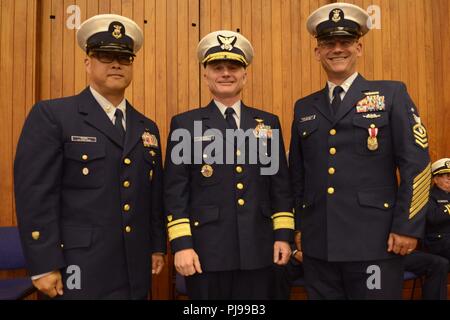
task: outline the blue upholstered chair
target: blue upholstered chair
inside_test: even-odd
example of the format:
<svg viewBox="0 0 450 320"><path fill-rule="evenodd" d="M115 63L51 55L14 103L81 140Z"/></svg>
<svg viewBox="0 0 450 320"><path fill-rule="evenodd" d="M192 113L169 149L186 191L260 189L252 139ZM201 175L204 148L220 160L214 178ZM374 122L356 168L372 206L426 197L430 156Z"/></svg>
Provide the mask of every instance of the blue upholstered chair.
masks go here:
<svg viewBox="0 0 450 320"><path fill-rule="evenodd" d="M0 227L0 270L9 270L24 269L26 266L19 235L17 227ZM34 287L29 276L24 278L19 278L0 280L0 300L15 300L22 299L35 291Z"/></svg>
<svg viewBox="0 0 450 320"><path fill-rule="evenodd" d="M404 273L404 278L403 276L404 281L412 280L413 282L412 290L411 291L411 295L410 299L413 300L416 287L416 283L418 279L419 280L422 287L423 286L422 277L412 272L406 271Z"/></svg>

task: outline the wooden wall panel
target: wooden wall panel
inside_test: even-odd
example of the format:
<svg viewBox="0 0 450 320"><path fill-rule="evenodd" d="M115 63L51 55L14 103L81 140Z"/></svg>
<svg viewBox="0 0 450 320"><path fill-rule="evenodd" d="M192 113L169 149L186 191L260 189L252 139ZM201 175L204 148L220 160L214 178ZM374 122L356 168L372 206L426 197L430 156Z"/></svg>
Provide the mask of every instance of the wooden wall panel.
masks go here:
<svg viewBox="0 0 450 320"><path fill-rule="evenodd" d="M8 224L13 223L12 210L13 209L11 188L13 183L11 171L12 167L12 161L11 157L13 148L12 133L12 118L13 110L12 106L13 94L13 75L14 61L13 57L14 51L13 27L14 15L14 3L9 1L1 1L1 8L0 61L1 74L6 76L4 80L0 82L0 91L2 95L2 101L4 101L4 108L0 114L0 121L6 125L0 126L0 140L2 144L2 149L0 155L1 166L0 169L0 175L3 179L0 190L0 200L6 210L5 214L0 217L0 222ZM8 100L10 103L6 103Z"/></svg>
<svg viewBox="0 0 450 320"><path fill-rule="evenodd" d="M248 82L243 94L243 102L277 114L281 121L285 144L289 144L294 101L325 86L326 76L313 54L316 41L308 34L305 25L308 16L315 8L336 0L16 0L0 0L0 68L1 80L0 145L0 225L15 225L12 169L16 144L26 115L35 101L76 94L88 85L84 64L85 53L77 46L75 30L67 28L66 22L70 14L66 10L71 4L79 7L81 22L98 13L118 13L134 19L143 28L145 41L143 49L138 55L134 68L134 81L126 93L128 100L139 110L157 122L160 129L164 151L171 117L176 114L208 103L211 98L203 79L202 68L197 62L196 49L198 41L211 30L228 29L240 32L252 42L255 50L254 62L248 69ZM374 29L363 39L364 53L358 64L359 71L368 79L400 80L407 84L410 94L417 105L430 136L430 152L433 160L450 155L450 143L447 126L450 121L450 84L447 79L450 72L450 60L447 55L450 50L450 5L448 0L347 0L366 9L372 4L381 8L381 29ZM171 293L169 269L157 279L153 294L155 298L165 298Z"/></svg>
<svg viewBox="0 0 450 320"><path fill-rule="evenodd" d="M306 31L305 24L310 12L331 1L325 0L250 0L235 0L231 1L219 0L200 0L200 18L201 24L200 33L201 37L214 30L226 29L230 24L228 14L231 10L233 14L231 25L231 30L240 32L251 41L255 51L255 56L252 64L248 69L248 81L243 93L243 101L247 104L275 113L280 117L283 133L286 139L286 145L289 141L291 123L293 115L293 102L300 97L324 86L325 76L319 65L315 60L313 55L314 41ZM201 104L205 105L212 99L203 80L201 86Z"/></svg>
<svg viewBox="0 0 450 320"><path fill-rule="evenodd" d="M31 105L36 101L36 40L37 14L37 4L35 0L0 0L0 73L2 77L0 84L1 99L0 104L0 158L0 201L2 205L0 209L0 226L8 226L17 224L14 207L13 184L13 160L17 141L19 137L24 119ZM16 270L12 271L0 271L0 279L18 277L26 275L26 270Z"/></svg>
<svg viewBox="0 0 450 320"><path fill-rule="evenodd" d="M34 76L27 72L27 50L26 46L27 42L27 17L28 6L22 2L14 4L13 28L15 33L18 30L26 30L14 35L13 53L13 72L9 74L12 78L12 104L10 106L11 110L12 132L10 132L11 144L12 149L8 153L9 159L6 160L10 169L13 161L11 156L16 151L16 146L13 141L19 137L21 129L21 123L26 114L27 93L27 89L33 88L27 80L27 76ZM12 222L16 224L16 217L13 210L15 207L14 200L12 192L5 192L8 196L8 205L12 205L11 209ZM8 180L11 179L6 188L12 188L13 185L12 180L11 173L7 172ZM11 79L4 79L1 81L10 81Z"/></svg>
<svg viewBox="0 0 450 320"><path fill-rule="evenodd" d="M35 102L36 74L36 61L35 57L36 43L37 5L35 0L0 0L0 73L2 77L0 84L0 90L2 98L0 102L0 144L0 201L2 205L0 211L0 226L16 225L16 219L14 211L13 182L13 160L17 141L21 131L23 122L31 104Z"/></svg>

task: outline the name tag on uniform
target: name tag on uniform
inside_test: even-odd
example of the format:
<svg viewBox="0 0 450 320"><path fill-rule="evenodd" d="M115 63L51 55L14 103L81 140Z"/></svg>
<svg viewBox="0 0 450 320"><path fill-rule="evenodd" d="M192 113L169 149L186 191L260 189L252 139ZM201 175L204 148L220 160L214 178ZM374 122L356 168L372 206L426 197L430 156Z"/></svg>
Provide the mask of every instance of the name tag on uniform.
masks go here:
<svg viewBox="0 0 450 320"><path fill-rule="evenodd" d="M97 138L96 137L78 136L71 136L71 141L74 142L82 142L95 143L97 142Z"/></svg>
<svg viewBox="0 0 450 320"><path fill-rule="evenodd" d="M449 201L447 200L437 200L437 202L441 204L445 203L449 203Z"/></svg>
<svg viewBox="0 0 450 320"><path fill-rule="evenodd" d="M300 120L300 124L301 123L314 120L316 119L316 115L312 115L304 117L303 116Z"/></svg>
<svg viewBox="0 0 450 320"><path fill-rule="evenodd" d="M216 138L215 137L214 135L210 135L208 136L204 136L194 137L194 142L201 142L208 141L212 141Z"/></svg>

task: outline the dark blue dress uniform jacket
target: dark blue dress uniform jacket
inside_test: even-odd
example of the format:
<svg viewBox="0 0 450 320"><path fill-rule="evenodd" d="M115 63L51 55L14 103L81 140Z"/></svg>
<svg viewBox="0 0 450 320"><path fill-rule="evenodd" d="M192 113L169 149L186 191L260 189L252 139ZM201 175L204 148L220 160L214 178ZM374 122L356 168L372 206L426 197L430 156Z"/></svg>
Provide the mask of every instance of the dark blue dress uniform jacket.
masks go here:
<svg viewBox="0 0 450 320"><path fill-rule="evenodd" d="M448 193L439 188L436 185L432 187L427 214L426 225L426 232L425 245L431 253L443 255L449 258L450 246L450 193Z"/></svg>
<svg viewBox="0 0 450 320"><path fill-rule="evenodd" d="M331 116L328 87L296 102L290 150L290 167L296 211L296 228L302 231L302 244L305 255L329 261L367 261L393 257L387 251L387 241L390 232L413 237L422 237L431 176L426 132L418 117L417 109L408 95L404 84L391 81L367 81L359 74L344 97L337 116ZM373 95L384 98L385 107L371 110L357 110L356 106L359 101ZM367 148L370 127L378 128L378 148L372 151ZM399 187L396 176L397 168L401 178Z"/></svg>
<svg viewBox="0 0 450 320"><path fill-rule="evenodd" d="M208 129L218 129L225 138L226 122L215 103L211 102L207 107L189 111L173 117L166 156L164 192L165 209L167 213L169 238L174 252L193 247L199 256L203 271L253 270L273 265L273 245L276 240L293 241L294 220L292 210L293 205L284 146L280 133L278 156L279 160L279 171L274 175L260 175L260 169L264 166L262 163L250 164L247 158L246 164L235 165L219 164L211 164L213 172L209 178L201 173L204 163L194 164L175 164L171 158L172 151L179 142L170 139L176 129L183 128L189 131L191 140L188 142L192 149L206 150L214 140L200 139ZM254 129L258 123L256 119L263 120L265 125L275 129L280 129L279 121L276 116L266 112L241 105L241 130ZM249 156L249 141L236 146L239 151L245 149L245 156ZM201 131L194 134L194 121L202 121ZM268 153L272 142L268 139ZM223 155L224 162L227 155Z"/></svg>
<svg viewBox="0 0 450 320"><path fill-rule="evenodd" d="M146 298L151 282L151 253L166 251L165 227L162 209L162 168L158 129L155 123L145 117L128 104L126 111L126 140L123 144L115 127L88 88L76 96L40 102L33 107L26 121L18 144L14 170L16 205L20 232L30 274L37 275L61 268L63 280L68 276L65 267L72 265L80 266L81 273L81 290L65 290L63 298ZM142 136L144 132L154 135L158 141L158 147L144 147Z"/></svg>

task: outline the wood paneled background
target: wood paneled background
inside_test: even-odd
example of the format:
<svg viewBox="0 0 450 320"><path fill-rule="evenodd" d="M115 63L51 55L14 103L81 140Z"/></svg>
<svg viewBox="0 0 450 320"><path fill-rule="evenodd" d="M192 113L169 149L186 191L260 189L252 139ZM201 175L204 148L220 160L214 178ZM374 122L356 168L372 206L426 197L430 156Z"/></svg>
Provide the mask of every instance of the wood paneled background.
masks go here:
<svg viewBox="0 0 450 320"><path fill-rule="evenodd" d="M170 119L174 114L206 104L210 98L202 79L201 69L196 59L196 46L201 37L213 30L230 29L241 32L253 43L256 58L249 69L249 80L242 97L246 103L272 112L280 116L286 145L290 142L290 130L295 100L323 87L326 77L312 54L315 42L306 31L305 22L309 14L321 5L336 1L326 0L11 0L0 0L0 181L0 226L16 225L13 189L13 162L16 145L24 120L33 103L39 100L77 94L87 85L83 61L84 53L77 47L74 29L67 28L66 23L73 13L66 10L73 4L79 7L82 21L98 13L118 13L134 19L145 32L145 43L135 62L133 84L127 91L127 97L132 104L158 123L165 147ZM368 79L389 79L405 81L429 132L432 160L450 155L450 140L447 126L450 122L450 57L450 0L355 0L350 2L365 8L375 4L381 8L381 29L374 29L364 39L364 56L359 63L359 71ZM171 294L169 269L156 279L153 294L155 298L167 298Z"/></svg>

